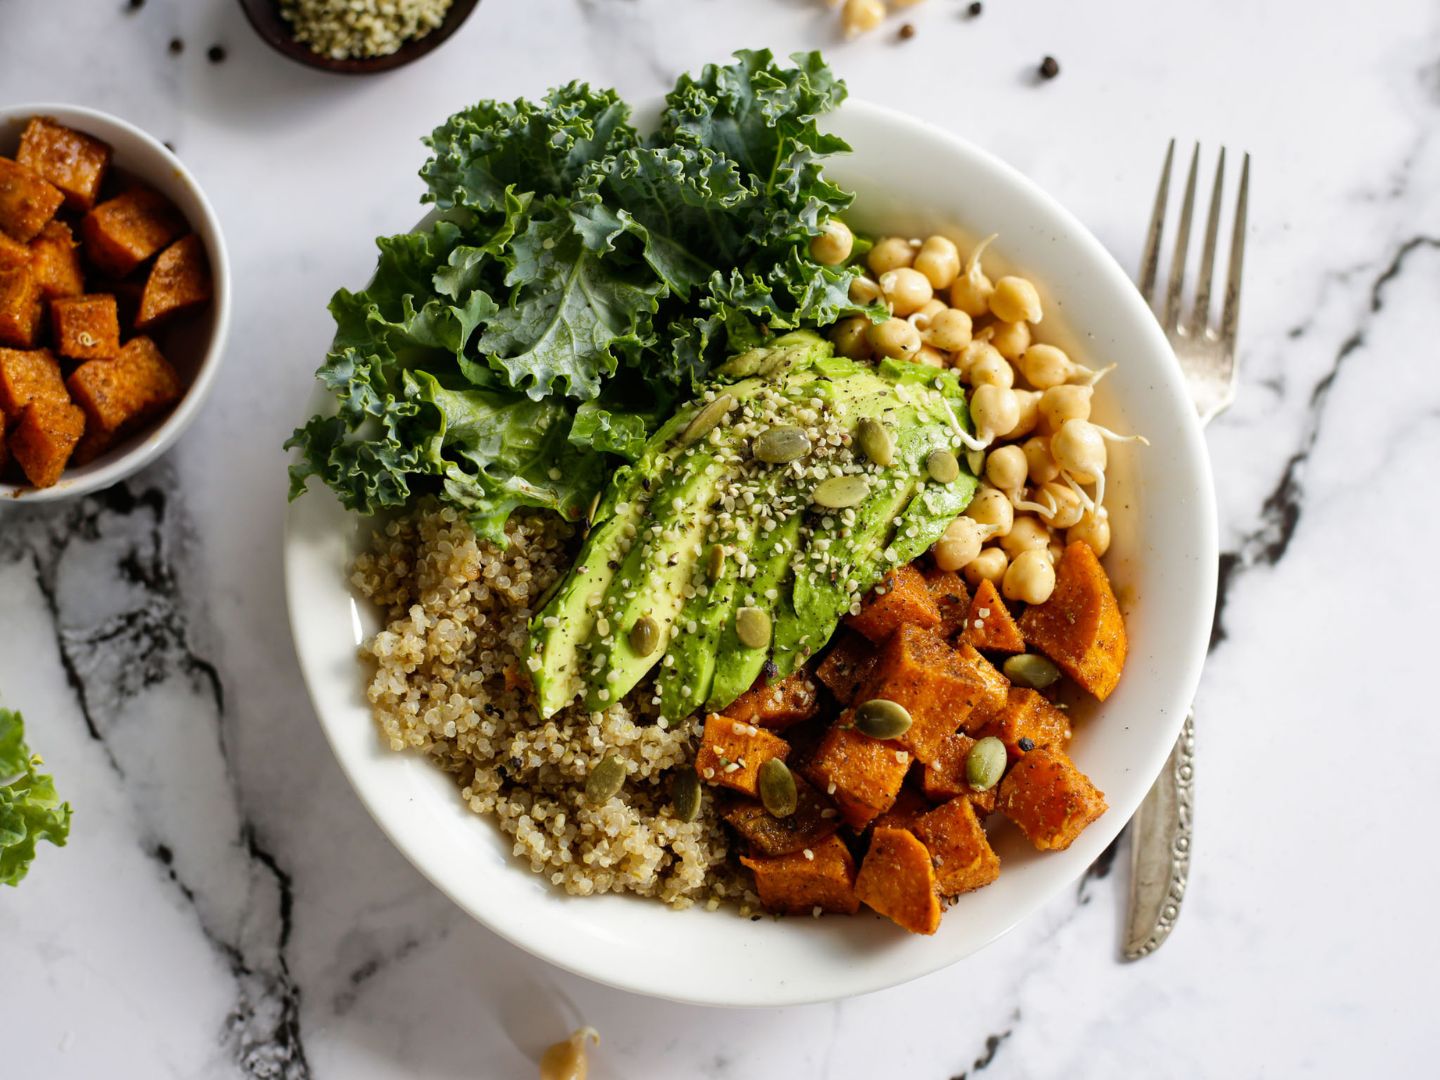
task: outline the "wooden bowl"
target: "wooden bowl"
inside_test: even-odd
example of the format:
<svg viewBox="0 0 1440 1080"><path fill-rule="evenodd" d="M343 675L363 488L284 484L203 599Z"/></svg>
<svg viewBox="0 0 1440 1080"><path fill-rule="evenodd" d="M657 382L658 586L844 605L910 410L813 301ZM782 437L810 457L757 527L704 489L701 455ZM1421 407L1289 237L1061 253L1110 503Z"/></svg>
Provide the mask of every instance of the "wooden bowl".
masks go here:
<svg viewBox="0 0 1440 1080"><path fill-rule="evenodd" d="M249 23L261 38L274 49L292 60L311 68L339 74L356 75L373 74L396 69L424 56L445 42L460 26L478 5L479 0L454 0L441 25L422 37L409 40L393 53L365 59L335 59L316 52L293 36L291 25L281 15L278 0L239 0Z"/></svg>

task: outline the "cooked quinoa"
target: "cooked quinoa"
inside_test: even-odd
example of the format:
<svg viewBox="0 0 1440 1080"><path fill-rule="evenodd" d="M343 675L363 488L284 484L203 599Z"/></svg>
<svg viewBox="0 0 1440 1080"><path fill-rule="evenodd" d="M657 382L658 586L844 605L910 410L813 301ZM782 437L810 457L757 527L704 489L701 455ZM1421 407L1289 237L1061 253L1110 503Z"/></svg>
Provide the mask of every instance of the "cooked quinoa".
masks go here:
<svg viewBox="0 0 1440 1080"><path fill-rule="evenodd" d="M599 714L588 712L579 701L542 723L531 704L522 662L529 652L528 624L546 591L569 565L574 529L552 514L514 514L507 525L508 547L481 542L457 511L428 502L376 533L372 550L357 559L352 582L382 609L386 626L361 648L376 667L368 692L381 736L393 751L423 751L457 779L461 796L475 813L492 816L513 842L513 853L558 886L575 895L626 891L659 898L675 906L738 900L745 912L757 900L727 860L727 840L711 799L693 824L676 821L669 808L669 771L693 762L692 727L684 724L666 728L656 724L649 683ZM627 778L622 793L599 806L587 806L583 788L590 769L612 753L626 764Z"/></svg>
<svg viewBox="0 0 1440 1080"><path fill-rule="evenodd" d="M295 39L307 45L315 52L336 59L366 58L392 54L409 40L422 37L441 25L454 0L281 0L280 13L291 24Z"/></svg>

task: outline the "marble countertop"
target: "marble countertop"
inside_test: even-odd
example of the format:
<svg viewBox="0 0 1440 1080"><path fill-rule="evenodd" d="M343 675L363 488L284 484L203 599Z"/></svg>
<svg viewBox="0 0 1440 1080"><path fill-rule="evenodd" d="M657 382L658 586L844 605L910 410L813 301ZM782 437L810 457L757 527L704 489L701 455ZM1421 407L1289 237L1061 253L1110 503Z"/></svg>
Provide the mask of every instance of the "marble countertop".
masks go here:
<svg viewBox="0 0 1440 1080"><path fill-rule="evenodd" d="M819 0L487 0L454 40L424 62L382 79L348 80L305 71L267 50L230 2L91 0L0 0L0 102L63 100L116 112L172 143L205 185L226 225L237 289L229 357L199 422L160 465L93 499L0 513L0 687L77 808L69 848L44 848L24 887L0 894L0 1048L7 1077L533 1077L538 1050L581 1021L603 1032L592 1077L842 1077L1416 1076L1433 1067L1429 1012L1440 949L1428 928L1440 873L1423 831L1440 810L1440 725L1409 682L1434 666L1440 579L1423 564L1440 520L1431 486L1440 436L1440 14L1432 0L1394 0L1365 8L1300 0L1214 0L1169 6L1138 0L989 0L977 19L957 0L932 0L907 12L918 33L901 43L893 29L846 44ZM783 52L822 46L856 95L903 108L964 134L1009 160L1075 211L1127 267L1135 265L1166 139L1251 151L1254 163L1239 402L1208 431L1220 493L1223 592L1212 654L1200 694L1196 834L1190 894L1172 941L1140 965L1117 960L1125 846L1060 898L979 956L905 987L837 1004L763 1012L709 1011L612 992L529 958L469 920L392 849L348 787L311 715L289 644L279 570L286 437L330 333L325 303L337 284L359 285L373 260L371 238L414 222L423 131L474 98L528 95L577 76L639 98L661 92L679 72L762 43ZM1062 65L1053 83L1032 75L1045 53Z"/></svg>

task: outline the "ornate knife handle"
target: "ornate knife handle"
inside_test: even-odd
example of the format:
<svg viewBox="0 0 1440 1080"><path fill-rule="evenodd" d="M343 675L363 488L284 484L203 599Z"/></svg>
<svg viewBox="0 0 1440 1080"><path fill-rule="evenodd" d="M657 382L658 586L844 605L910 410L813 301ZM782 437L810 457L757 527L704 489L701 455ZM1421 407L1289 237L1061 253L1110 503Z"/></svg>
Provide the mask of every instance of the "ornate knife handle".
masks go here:
<svg viewBox="0 0 1440 1080"><path fill-rule="evenodd" d="M1187 886L1192 839L1193 785L1195 740L1193 708L1164 768L1133 819L1130 897L1124 952L1125 960L1141 959L1157 949L1170 934L1177 919Z"/></svg>

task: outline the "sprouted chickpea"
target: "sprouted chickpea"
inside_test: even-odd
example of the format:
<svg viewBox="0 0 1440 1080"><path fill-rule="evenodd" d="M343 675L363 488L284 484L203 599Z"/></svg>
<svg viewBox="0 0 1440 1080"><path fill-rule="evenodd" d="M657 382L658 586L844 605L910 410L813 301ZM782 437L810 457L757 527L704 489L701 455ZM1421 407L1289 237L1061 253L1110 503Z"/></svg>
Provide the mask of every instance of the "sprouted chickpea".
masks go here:
<svg viewBox="0 0 1440 1080"><path fill-rule="evenodd" d="M975 319L990 312L989 302L994 286L981 268L981 258L986 247L995 240L998 234L993 234L978 244L967 259L962 273L951 285L950 300L952 305Z"/></svg>
<svg viewBox="0 0 1440 1080"><path fill-rule="evenodd" d="M1021 439L1031 434L1039 424L1039 404L1042 396L1041 392L1033 390L1014 389L1019 407L1019 419L1007 437L1011 439Z"/></svg>
<svg viewBox="0 0 1440 1080"><path fill-rule="evenodd" d="M933 290L926 276L909 266L902 266L882 273L879 280L882 295L895 315L905 317L918 311L933 298Z"/></svg>
<svg viewBox="0 0 1440 1080"><path fill-rule="evenodd" d="M988 484L982 484L963 513L964 516L989 529L989 538L1004 537L1010 530L1014 521L1014 509L1010 499L1004 492Z"/></svg>
<svg viewBox="0 0 1440 1080"><path fill-rule="evenodd" d="M847 38L852 38L869 31L880 25L886 14L886 7L882 0L845 0L841 15L841 30Z"/></svg>
<svg viewBox="0 0 1440 1080"><path fill-rule="evenodd" d="M1012 563L1024 552L1034 550L1047 550L1051 539L1051 532L1047 525L1037 516L1027 514L1016 517L1009 532L998 542Z"/></svg>
<svg viewBox="0 0 1440 1080"><path fill-rule="evenodd" d="M986 340L977 338L972 340L955 355L953 365L959 372L962 378L968 380L969 371L978 361L992 356L997 360L1003 363L1003 359L990 343Z"/></svg>
<svg viewBox="0 0 1440 1080"><path fill-rule="evenodd" d="M1074 362L1064 351L1052 345L1037 343L1026 349L1019 362L1020 371L1033 387L1044 390L1069 382L1076 382L1092 385L1112 369L1115 365L1097 371Z"/></svg>
<svg viewBox="0 0 1440 1080"><path fill-rule="evenodd" d="M947 288L953 284L960 272L960 261L958 251L955 244L946 237L932 235L924 241L914 260L914 268L925 276L936 291Z"/></svg>
<svg viewBox="0 0 1440 1080"><path fill-rule="evenodd" d="M854 236L848 226L838 218L830 218L824 225L821 232L810 241L810 254L815 261L823 265L836 266L844 264L849 258L853 250Z"/></svg>
<svg viewBox="0 0 1440 1080"><path fill-rule="evenodd" d="M900 237L887 237L878 241L867 254L867 266L877 279L887 273L896 269L912 267L915 251L907 240Z"/></svg>
<svg viewBox="0 0 1440 1080"><path fill-rule="evenodd" d="M1003 323L994 324L991 343L1004 358L1013 363L1019 360L1030 346L1031 334L1029 324L1023 322Z"/></svg>
<svg viewBox="0 0 1440 1080"><path fill-rule="evenodd" d="M927 343L947 352L955 353L965 349L972 343L972 319L965 313L957 309L946 307L929 317L927 326L924 331Z"/></svg>
<svg viewBox="0 0 1440 1080"><path fill-rule="evenodd" d="M1080 484L1095 484L1094 506L1097 510L1103 506L1105 487L1105 471L1108 461L1106 441L1122 442L1135 441L1148 445L1148 441L1142 436L1123 436L1086 420L1071 419L1062 424L1051 438L1050 451L1063 473Z"/></svg>
<svg viewBox="0 0 1440 1080"><path fill-rule="evenodd" d="M1050 433L1056 432L1068 420L1089 420L1093 390L1090 386L1066 384L1049 388L1043 391L1039 404L1040 421Z"/></svg>
<svg viewBox="0 0 1440 1080"><path fill-rule="evenodd" d="M853 360L865 360L871 358L872 352L868 338L869 328L873 325L868 317L862 316L852 316L841 320L834 325L829 332L829 339L833 344L836 354Z"/></svg>
<svg viewBox="0 0 1440 1080"><path fill-rule="evenodd" d="M1041 436L1032 436L1021 445L1028 464L1028 479L1031 485L1043 485L1059 477L1059 469L1050 453L1048 438Z"/></svg>
<svg viewBox="0 0 1440 1080"><path fill-rule="evenodd" d="M1020 446L1008 445L997 448L990 452L985 463L985 479L997 489L1008 492L1020 489L1026 484L1028 465L1024 450Z"/></svg>
<svg viewBox="0 0 1440 1080"><path fill-rule="evenodd" d="M919 351L922 343L919 331L906 319L893 317L880 323L871 325L867 331L867 340L873 351L880 356L898 359L912 359Z"/></svg>
<svg viewBox="0 0 1440 1080"><path fill-rule="evenodd" d="M983 549L976 558L966 565L962 571L964 577L972 586L978 586L982 580L989 580L997 585L1002 582L1008 567L1008 559L1003 550L997 547L989 547Z"/></svg>
<svg viewBox="0 0 1440 1080"><path fill-rule="evenodd" d="M1054 529L1067 529L1077 524L1085 512L1087 499L1082 499L1082 494L1067 484L1063 484L1053 480L1039 486L1033 494L1034 501L1052 504L1054 509L1047 513L1042 513L1041 517Z"/></svg>
<svg viewBox="0 0 1440 1080"><path fill-rule="evenodd" d="M965 375L972 386L991 385L1008 389L1013 387L1015 376L1013 368L992 346L985 350L966 368Z"/></svg>
<svg viewBox="0 0 1440 1080"><path fill-rule="evenodd" d="M863 276L858 276L852 280L848 291L849 299L854 303L867 306L879 302L881 298L881 289L877 282L871 278Z"/></svg>
<svg viewBox="0 0 1440 1080"><path fill-rule="evenodd" d="M1009 565L1004 574L1001 590L1006 599L1032 604L1044 604L1053 593L1056 581L1055 572L1048 550L1043 548L1021 552Z"/></svg>
<svg viewBox="0 0 1440 1080"><path fill-rule="evenodd" d="M973 389L970 400L970 413L982 449L998 438L1006 437L1017 426L1020 416L1020 405L1016 394L1012 389L988 384L983 384Z"/></svg>
<svg viewBox="0 0 1440 1080"><path fill-rule="evenodd" d="M942 312L952 310L941 300L933 297L916 311L912 320L922 334L926 334L933 320Z"/></svg>
<svg viewBox="0 0 1440 1080"><path fill-rule="evenodd" d="M980 554L984 541L993 534L994 527L985 525L968 516L962 515L950 523L940 540L932 546L932 556L938 568L945 571L960 571Z"/></svg>
<svg viewBox="0 0 1440 1080"><path fill-rule="evenodd" d="M599 1043L599 1034L594 1028L586 1027L577 1030L566 1040L552 1045L543 1054L539 1067L539 1080L586 1080L588 1073L588 1056L586 1050L587 1042Z"/></svg>
<svg viewBox="0 0 1440 1080"><path fill-rule="evenodd" d="M911 359L916 362L929 366L942 369L948 367L948 358L944 352L926 343L922 343L917 353Z"/></svg>
<svg viewBox="0 0 1440 1080"><path fill-rule="evenodd" d="M989 299L989 309L1000 321L1008 323L1021 322L1038 323L1042 321L1042 310L1038 292L1033 284L1026 279L1011 275L1000 278L995 284Z"/></svg>
<svg viewBox="0 0 1440 1080"><path fill-rule="evenodd" d="M1067 543L1081 542L1089 545L1098 557L1104 556L1110 546L1111 532L1107 511L1102 509L1085 513L1077 524L1067 530L1066 537Z"/></svg>

